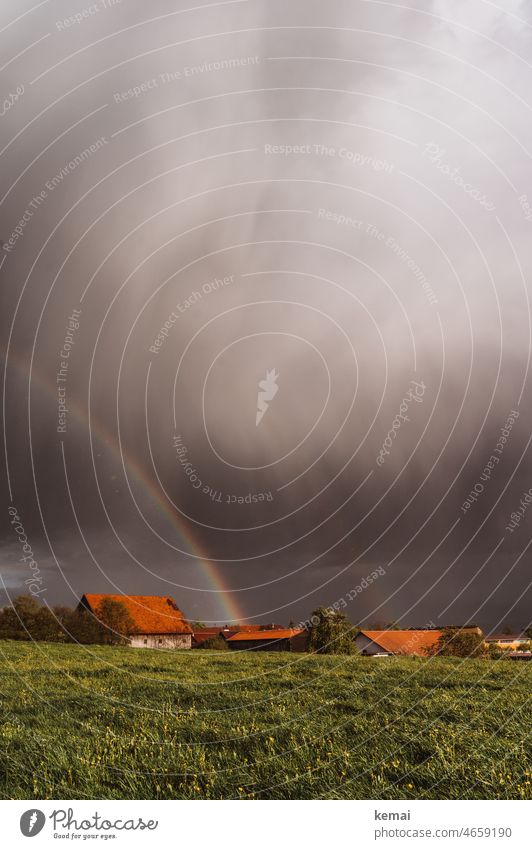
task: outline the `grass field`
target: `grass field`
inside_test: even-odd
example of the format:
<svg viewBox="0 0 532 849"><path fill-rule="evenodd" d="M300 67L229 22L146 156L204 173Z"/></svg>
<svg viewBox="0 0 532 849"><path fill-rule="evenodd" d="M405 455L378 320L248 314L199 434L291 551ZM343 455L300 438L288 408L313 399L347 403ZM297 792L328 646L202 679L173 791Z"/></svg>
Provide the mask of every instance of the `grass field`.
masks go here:
<svg viewBox="0 0 532 849"><path fill-rule="evenodd" d="M122 648L5 642L0 643L1 682L0 781L2 798L213 798L368 798L391 799L428 798L532 798L532 664L507 662L335 657L194 651L171 653Z"/></svg>

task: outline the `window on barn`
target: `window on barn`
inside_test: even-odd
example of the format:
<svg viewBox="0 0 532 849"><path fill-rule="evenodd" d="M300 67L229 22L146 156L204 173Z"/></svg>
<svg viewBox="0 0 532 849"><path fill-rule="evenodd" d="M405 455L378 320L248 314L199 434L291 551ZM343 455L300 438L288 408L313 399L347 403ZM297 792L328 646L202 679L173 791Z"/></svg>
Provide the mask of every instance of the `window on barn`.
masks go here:
<svg viewBox="0 0 532 849"><path fill-rule="evenodd" d="M147 645L148 643L148 642L147 638L144 638L144 645Z"/></svg>

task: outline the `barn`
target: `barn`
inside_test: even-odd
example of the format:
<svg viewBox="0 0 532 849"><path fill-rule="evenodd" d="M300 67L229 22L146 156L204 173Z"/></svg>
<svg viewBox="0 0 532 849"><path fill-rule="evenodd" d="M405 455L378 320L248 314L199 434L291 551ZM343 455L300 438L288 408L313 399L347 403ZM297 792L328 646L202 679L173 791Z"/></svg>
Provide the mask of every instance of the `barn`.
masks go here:
<svg viewBox="0 0 532 849"><path fill-rule="evenodd" d="M236 631L231 630L227 627L224 628L219 626L207 627L194 630L192 637L192 648L202 648L206 642L214 638L221 637L225 639L229 636L233 635Z"/></svg>
<svg viewBox="0 0 532 849"><path fill-rule="evenodd" d="M222 638L227 642L232 637L237 634L250 633L255 634L259 632L278 630L283 630L282 626L271 624L262 625L240 624L233 624L224 626L204 627L194 630L192 637L192 648L202 648L208 640L218 637Z"/></svg>
<svg viewBox="0 0 532 849"><path fill-rule="evenodd" d="M354 640L362 655L377 655L384 654L397 655L424 656L427 650L436 644L442 632L438 630L361 630Z"/></svg>
<svg viewBox="0 0 532 849"><path fill-rule="evenodd" d="M134 623L134 630L128 635L130 647L142 648L185 649L191 649L192 629L185 620L182 612L178 607L173 598L165 596L140 596L97 594L83 594L78 607L79 611L85 610L97 617L100 604L106 599L121 602L127 610Z"/></svg>
<svg viewBox="0 0 532 849"><path fill-rule="evenodd" d="M305 652L307 646L308 632L303 629L264 629L253 631L241 631L227 638L228 645L231 650L264 651L294 651Z"/></svg>

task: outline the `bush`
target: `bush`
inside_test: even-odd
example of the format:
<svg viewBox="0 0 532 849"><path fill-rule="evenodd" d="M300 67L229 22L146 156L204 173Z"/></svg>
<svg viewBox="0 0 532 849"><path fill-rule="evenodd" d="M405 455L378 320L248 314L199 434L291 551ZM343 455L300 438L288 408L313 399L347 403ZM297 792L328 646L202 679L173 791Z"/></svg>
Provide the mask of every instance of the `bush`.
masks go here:
<svg viewBox="0 0 532 849"><path fill-rule="evenodd" d="M202 643L199 647L200 649L221 650L230 650L227 641L220 635L216 635L211 637L210 637Z"/></svg>

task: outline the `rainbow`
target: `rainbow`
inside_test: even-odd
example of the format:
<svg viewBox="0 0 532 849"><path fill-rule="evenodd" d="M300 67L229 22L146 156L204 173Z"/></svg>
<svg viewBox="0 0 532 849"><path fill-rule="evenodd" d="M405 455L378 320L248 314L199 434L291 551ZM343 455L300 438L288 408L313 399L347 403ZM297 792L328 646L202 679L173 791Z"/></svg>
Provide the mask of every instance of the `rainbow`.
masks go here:
<svg viewBox="0 0 532 849"><path fill-rule="evenodd" d="M117 441L105 425L93 415L89 418L78 403L69 398L68 403L69 414L74 417L79 424L88 429L90 420L90 434L114 454L116 459L123 464L126 475L137 483L166 522L173 533L178 532L181 547L176 546L177 550L186 556L197 560L201 573L209 587L201 591L216 594L219 598L220 615L219 620L228 623L241 622L247 618L244 614L235 597L235 591L230 589L226 583L219 567L209 557L208 553L183 517L175 510L161 490L138 460L120 449ZM43 376L34 365L31 375L31 387L36 386L48 397L57 398L57 387ZM19 377L30 384L30 373L26 364L12 352L10 360ZM184 587L188 590L198 588Z"/></svg>

